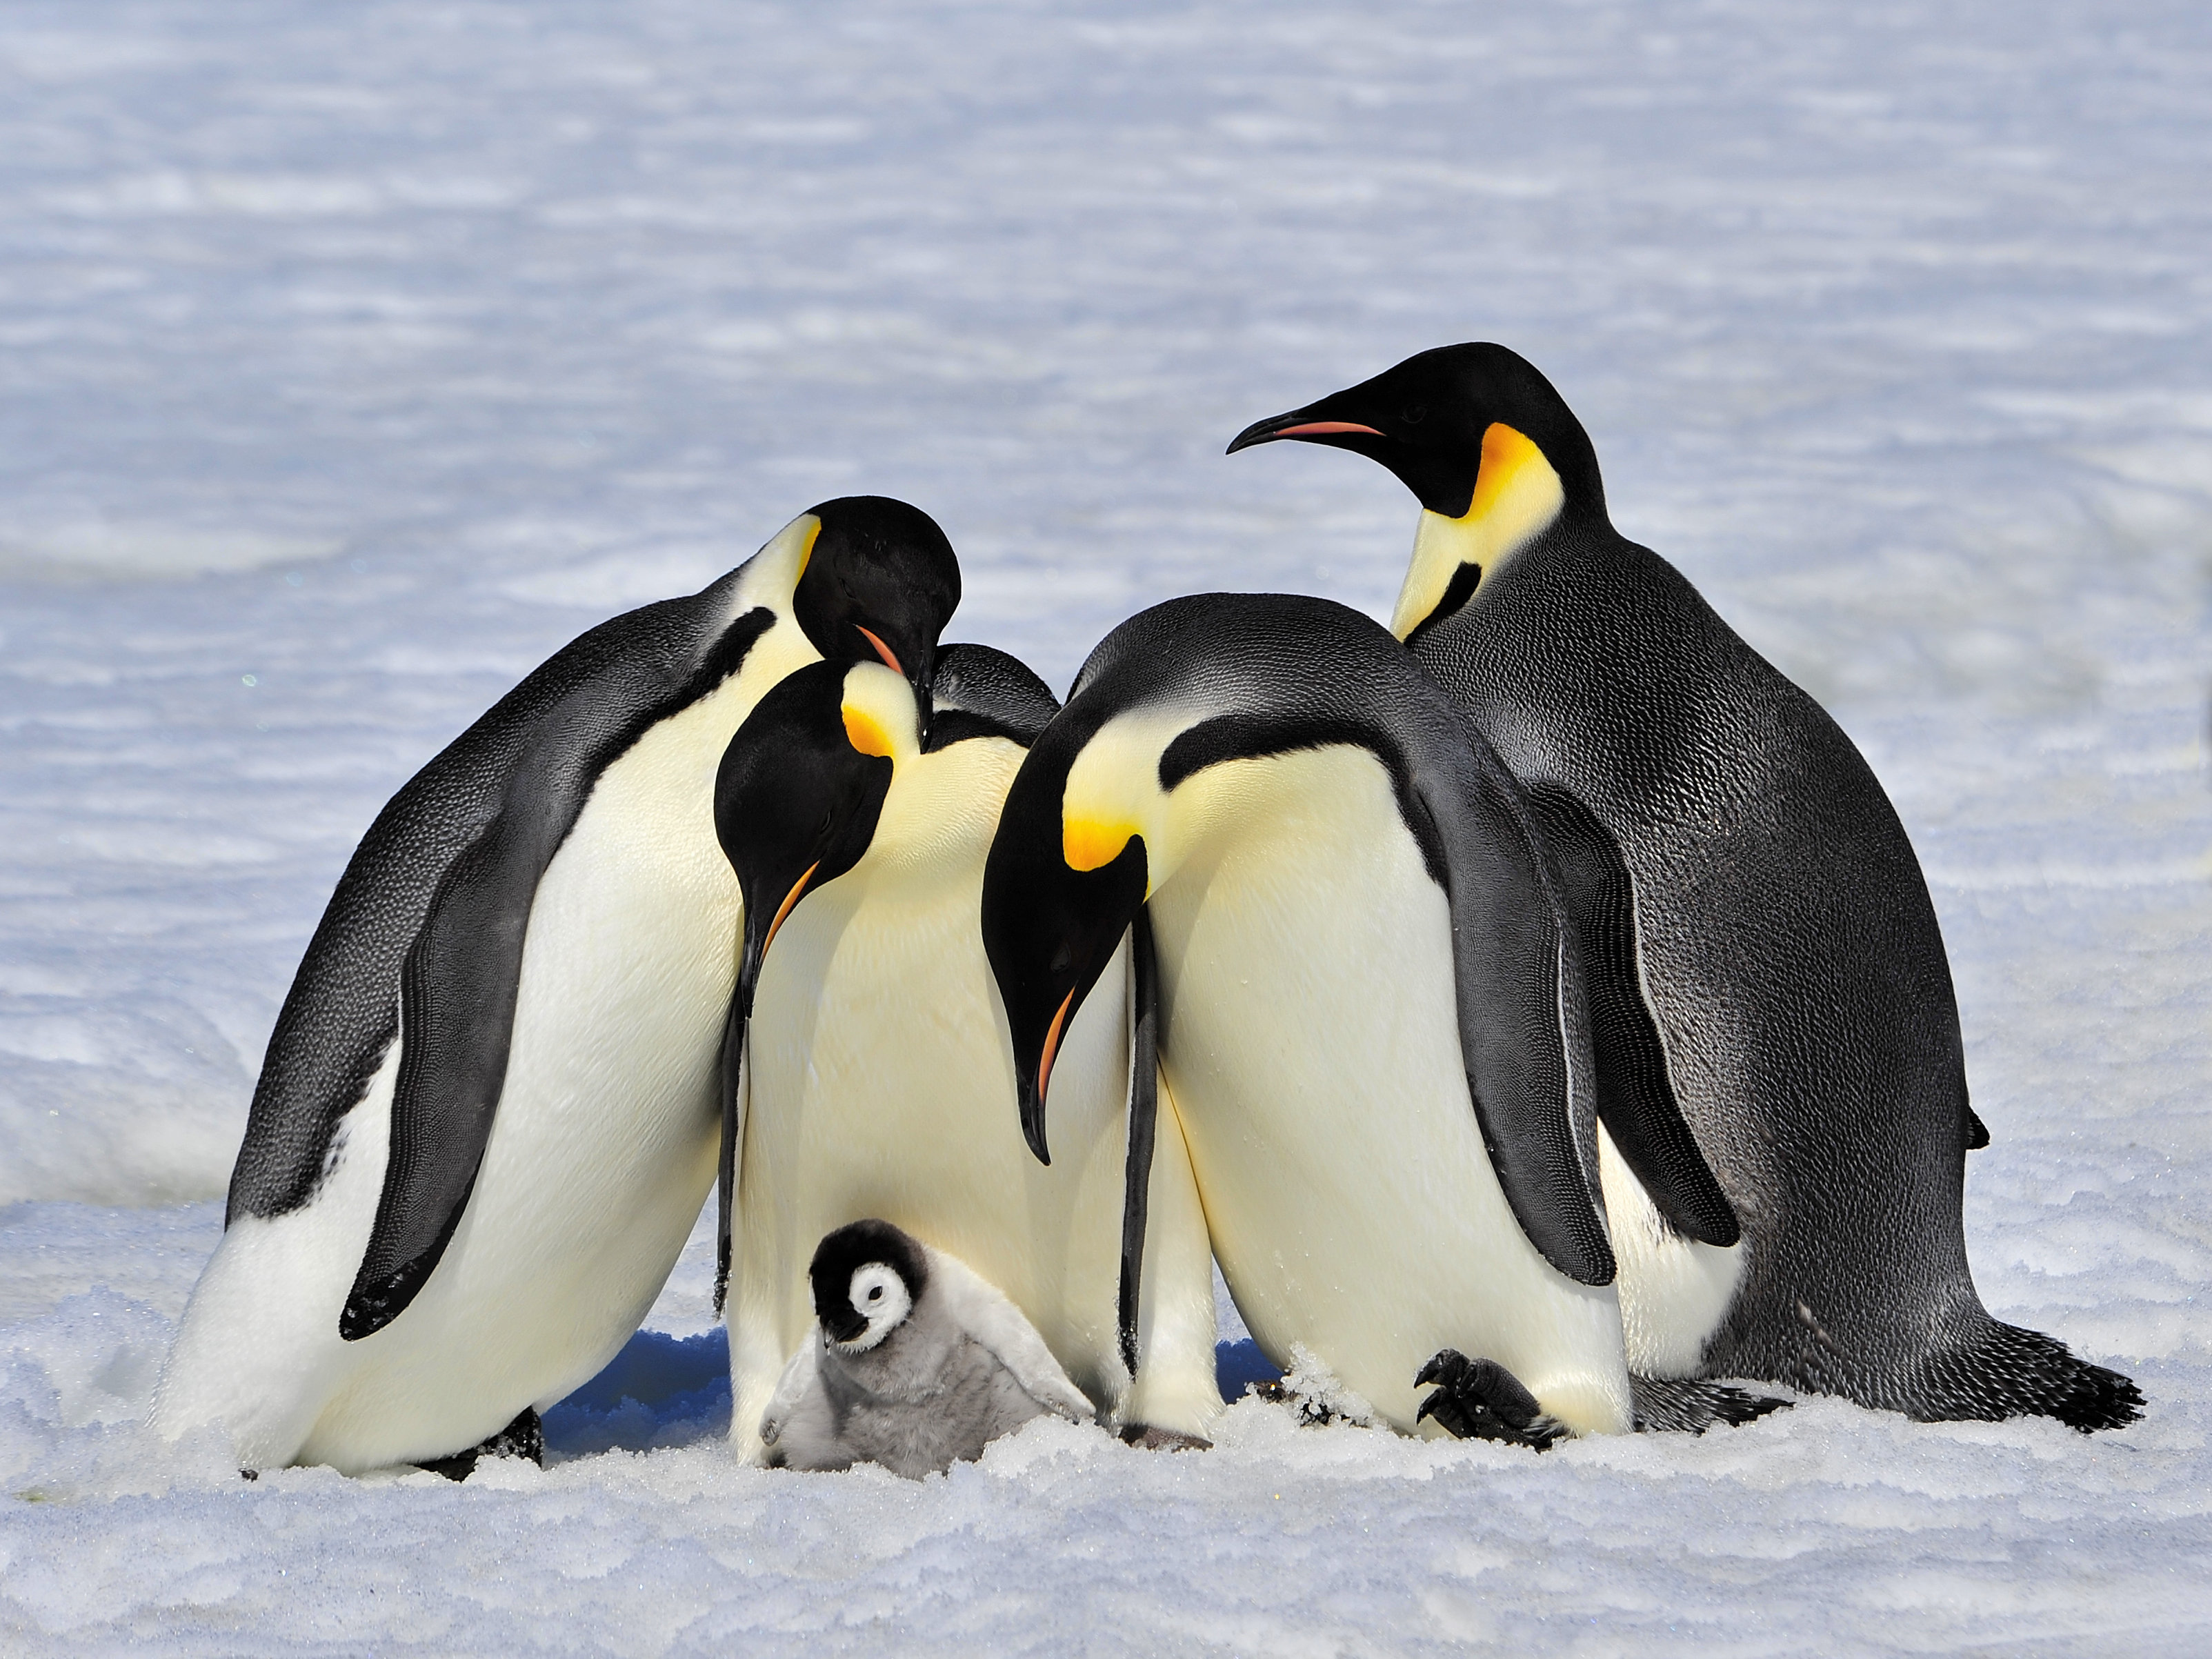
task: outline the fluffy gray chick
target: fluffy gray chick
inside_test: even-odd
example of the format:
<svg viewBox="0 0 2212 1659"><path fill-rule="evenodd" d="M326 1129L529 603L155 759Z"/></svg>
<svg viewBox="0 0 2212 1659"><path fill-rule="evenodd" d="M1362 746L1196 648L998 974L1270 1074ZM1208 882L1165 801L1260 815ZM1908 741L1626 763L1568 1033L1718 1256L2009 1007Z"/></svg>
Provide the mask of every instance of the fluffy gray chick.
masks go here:
<svg viewBox="0 0 2212 1659"><path fill-rule="evenodd" d="M890 1223L872 1219L852 1223L823 1237L809 1267L817 1322L784 1373L760 1426L769 1467L837 1471L868 1461L914 1479L979 1455L987 1443L1048 1411L1076 1421L1091 1420L1095 1408L1066 1375L1035 1329L1012 1302L958 1260L927 1246Z"/></svg>

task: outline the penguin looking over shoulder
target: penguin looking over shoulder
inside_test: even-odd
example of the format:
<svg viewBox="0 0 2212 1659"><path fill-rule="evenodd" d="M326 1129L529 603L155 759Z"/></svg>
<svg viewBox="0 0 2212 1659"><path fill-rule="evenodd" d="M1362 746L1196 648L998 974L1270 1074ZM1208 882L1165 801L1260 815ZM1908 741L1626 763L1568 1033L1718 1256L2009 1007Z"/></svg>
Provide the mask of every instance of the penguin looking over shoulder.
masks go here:
<svg viewBox="0 0 2212 1659"><path fill-rule="evenodd" d="M405 1462L459 1474L492 1437L533 1444L536 1413L596 1372L632 1334L672 1267L715 1175L720 1054L734 984L741 892L714 839L714 783L720 757L747 712L787 673L815 659L879 663L928 697L939 634L959 599L958 564L935 521L902 501L862 495L827 501L796 519L744 564L694 596L648 605L592 629L523 680L392 798L356 850L307 949L272 1033L232 1182L225 1234L197 1285L156 1396L152 1423L169 1438L210 1421L225 1425L246 1468L324 1462L349 1473Z"/></svg>
<svg viewBox="0 0 2212 1659"><path fill-rule="evenodd" d="M758 1429L769 1466L812 1471L842 1470L866 1461L914 1479L979 1456L988 1443L1049 1412L1077 1423L1092 1421L1093 1409L1017 1307L957 1258L933 1249L886 1222L870 1218L842 1226L821 1239L807 1273L817 1320L784 1372Z"/></svg>
<svg viewBox="0 0 2212 1659"><path fill-rule="evenodd" d="M1961 1211L1965 1153L1989 1140L1968 1100L1956 1000L1936 912L1905 830L1873 772L1835 720L1743 641L1669 563L1614 531L1591 440L1549 380L1506 347L1480 343L1425 351L1361 384L1246 428L1230 451L1288 439L1368 455L1405 482L1424 509L1391 629L1481 729L1524 787L1564 882L1589 981L1604 1178L1633 1364L1664 1377L1753 1376L1933 1420L2048 1414L2084 1431L2125 1425L2142 1404L2131 1381L1986 1313L1968 1270ZM1681 1178L1702 1157L1719 1182Z"/></svg>

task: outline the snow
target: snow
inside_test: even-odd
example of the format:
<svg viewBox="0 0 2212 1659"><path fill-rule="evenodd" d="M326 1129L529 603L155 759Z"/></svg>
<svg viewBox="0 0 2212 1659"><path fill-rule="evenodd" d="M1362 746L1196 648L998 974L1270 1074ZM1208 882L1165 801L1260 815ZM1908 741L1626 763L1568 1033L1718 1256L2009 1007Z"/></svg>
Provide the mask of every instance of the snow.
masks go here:
<svg viewBox="0 0 2212 1659"><path fill-rule="evenodd" d="M2201 1302L2212 1267L2212 798L2205 775L2212 611L2212 15L2185 4L1365 6L1237 0L1210 5L312 4L311 0L18 0L0 15L0 1644L11 1652L1137 1651L2196 1652L2212 1622L2212 1333ZM703 584L817 498L865 489L915 499L946 525L968 576L953 634L1013 648L1063 686L1091 643L1139 605L1210 586L1317 591L1383 614L1402 570L1413 507L1379 468L1292 447L1221 459L1232 433L1436 343L1509 342L1550 372L1594 433L1615 514L1844 720L1893 792L1926 863L1959 979L1976 1105L1996 1139L1969 1164L1967 1236L1985 1300L2138 1379L2151 1410L2135 1429L2086 1440L2046 1421L1926 1427L1821 1401L1729 1434L1575 1443L1547 1454L1411 1443L1239 1404L1212 1452L1167 1457L1044 1421L943 1480L796 1476L732 1466L701 1236L617 1370L550 1414L550 1467L489 1466L468 1485L297 1470L241 1483L218 1444L150 1445L135 1422L205 1251L263 1041L328 889L378 804L521 672L612 610Z"/></svg>

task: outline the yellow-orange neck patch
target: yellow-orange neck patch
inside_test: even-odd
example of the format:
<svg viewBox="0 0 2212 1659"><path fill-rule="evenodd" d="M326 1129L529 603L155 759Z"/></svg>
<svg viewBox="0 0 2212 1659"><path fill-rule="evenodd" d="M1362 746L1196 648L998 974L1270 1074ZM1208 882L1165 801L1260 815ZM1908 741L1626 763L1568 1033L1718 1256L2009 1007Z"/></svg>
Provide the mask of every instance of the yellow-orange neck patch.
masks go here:
<svg viewBox="0 0 2212 1659"><path fill-rule="evenodd" d="M1133 826L1127 824L1109 824L1081 818L1066 820L1063 834L1063 856L1069 869L1085 872L1103 867L1117 859L1136 831Z"/></svg>
<svg viewBox="0 0 2212 1659"><path fill-rule="evenodd" d="M1493 422L1484 433L1478 472L1468 512L1458 519L1424 511L1418 530L1412 561L1393 613L1392 632L1402 641L1435 611L1462 565L1475 565L1486 577L1552 524L1564 507L1564 489L1559 476L1539 447L1523 434L1503 422Z"/></svg>
<svg viewBox="0 0 2212 1659"><path fill-rule="evenodd" d="M890 738L884 728L872 714L847 703L842 709L844 726L849 744L859 753L870 756L889 757L893 752Z"/></svg>

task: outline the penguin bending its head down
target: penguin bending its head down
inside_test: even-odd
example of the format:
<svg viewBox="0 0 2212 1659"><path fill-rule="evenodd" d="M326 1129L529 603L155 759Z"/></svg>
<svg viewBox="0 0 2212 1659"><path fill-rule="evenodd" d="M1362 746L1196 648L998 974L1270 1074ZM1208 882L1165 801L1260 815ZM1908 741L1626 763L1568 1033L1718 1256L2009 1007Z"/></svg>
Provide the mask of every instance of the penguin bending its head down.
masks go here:
<svg viewBox="0 0 2212 1659"><path fill-rule="evenodd" d="M1158 952L1161 1062L1224 1273L1259 1345L1279 1365L1302 1344L1402 1432L1433 1414L1445 1426L1542 1446L1561 1432L1627 1431L1637 1418L1598 1188L1580 972L1522 793L1468 724L1379 626L1340 605L1311 598L1214 594L1170 601L1124 623L1091 653L1065 708L1032 746L1006 801L983 881L982 937L1006 1006L1030 1144L1046 1156L1046 1100L1059 1107L1066 1036L1133 917L1148 912ZM1706 1421L1750 1405L1716 1390ZM1443 1402L1416 1398L1425 1381L1445 1384Z"/></svg>
<svg viewBox="0 0 2212 1659"><path fill-rule="evenodd" d="M727 1285L735 1441L750 1455L762 1407L812 1315L805 1296L806 1254L825 1233L863 1217L884 1218L958 1255L1020 1307L1067 1371L1130 1437L1184 1444L1203 1438L1218 1411L1210 1241L1172 1109L1157 1117L1147 981L1118 939L1108 949L1112 991L1064 1032L1064 1155L1048 1169L1031 1159L1019 1129L1015 1079L976 918L984 861L1003 799L1029 743L1058 707L1042 681L1012 657L981 646L949 645L941 653L927 733L911 688L878 665L817 664L797 672L766 696L729 744L715 790L722 844L745 896L746 925L726 1080L721 1269Z"/></svg>
<svg viewBox="0 0 2212 1659"><path fill-rule="evenodd" d="M1425 669L1470 714L1523 785L1560 870L1589 979L1605 1181L1633 1364L1664 1376L1756 1376L1933 1420L2046 1413L2086 1431L2132 1421L2142 1401L2131 1382L1984 1311L1968 1270L1961 1216L1964 1154L1989 1139L1969 1105L1955 999L1936 914L1905 830L1873 773L1836 722L1734 633L1673 567L1613 529L1591 440L1552 385L1520 356L1494 343L1426 351L1360 385L1245 429L1230 450L1286 439L1347 449L1380 461L1411 489L1424 509L1392 626ZM1698 1153L1718 1172L1717 1191L1668 1179Z"/></svg>
<svg viewBox="0 0 2212 1659"><path fill-rule="evenodd" d="M1092 1420L1093 1408L1015 1305L957 1258L933 1249L881 1219L866 1218L842 1226L822 1239L807 1272L816 1322L784 1371L757 1429L768 1466L811 1471L841 1470L869 1461L914 1480L979 1456L988 1443L1049 1412L1078 1423Z"/></svg>
<svg viewBox="0 0 2212 1659"><path fill-rule="evenodd" d="M934 679L937 635L959 599L958 566L941 530L917 508L881 497L847 497L803 514L740 568L692 597L648 605L591 629L534 672L398 791L356 850L305 956L272 1035L231 1185L225 1235L195 1289L156 1398L153 1423L171 1438L204 1422L225 1425L246 1467L324 1462L349 1472L400 1462L451 1462L513 1423L512 1442L530 1445L534 1413L594 1374L632 1333L672 1267L713 1178L720 1126L717 1065L735 976L740 892L714 841L715 765L744 715L787 673L814 659L879 662L926 696Z"/></svg>

